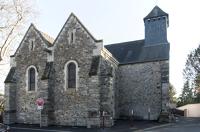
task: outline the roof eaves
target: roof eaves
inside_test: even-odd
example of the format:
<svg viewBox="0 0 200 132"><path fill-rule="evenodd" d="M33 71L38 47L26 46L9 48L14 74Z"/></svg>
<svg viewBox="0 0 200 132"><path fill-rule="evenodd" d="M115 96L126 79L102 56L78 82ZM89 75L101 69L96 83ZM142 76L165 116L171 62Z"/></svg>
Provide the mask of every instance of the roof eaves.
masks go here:
<svg viewBox="0 0 200 132"><path fill-rule="evenodd" d="M131 43L137 44L135 43L138 42L144 42L146 40L142 39L140 40L129 41L123 42L115 43L104 45L106 47L118 45L125 45Z"/></svg>
<svg viewBox="0 0 200 132"><path fill-rule="evenodd" d="M162 59L155 59L147 60L139 61L127 62L128 63L124 62L123 62L119 64L120 66L123 65L135 64L144 63L152 62L163 61L169 60L169 58L164 58Z"/></svg>

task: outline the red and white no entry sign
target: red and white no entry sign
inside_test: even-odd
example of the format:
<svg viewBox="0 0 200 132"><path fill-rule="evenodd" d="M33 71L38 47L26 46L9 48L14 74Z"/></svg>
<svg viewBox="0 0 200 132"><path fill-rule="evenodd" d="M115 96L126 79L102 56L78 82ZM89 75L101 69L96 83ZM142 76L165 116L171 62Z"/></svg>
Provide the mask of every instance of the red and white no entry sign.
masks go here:
<svg viewBox="0 0 200 132"><path fill-rule="evenodd" d="M36 101L37 106L43 106L44 104L44 99L40 98L39 97Z"/></svg>
<svg viewBox="0 0 200 132"><path fill-rule="evenodd" d="M44 103L44 99L42 98L38 98L36 101L38 111L39 109L40 111L40 127L42 127L42 111Z"/></svg>

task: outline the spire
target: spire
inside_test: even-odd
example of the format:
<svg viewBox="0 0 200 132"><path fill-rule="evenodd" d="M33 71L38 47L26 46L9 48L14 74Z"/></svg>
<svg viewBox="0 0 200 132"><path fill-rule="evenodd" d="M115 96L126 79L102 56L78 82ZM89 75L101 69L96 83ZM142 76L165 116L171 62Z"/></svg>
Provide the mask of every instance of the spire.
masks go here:
<svg viewBox="0 0 200 132"><path fill-rule="evenodd" d="M144 19L144 20L157 17L166 16L168 17L168 14L162 10L157 6L155 6L152 10Z"/></svg>

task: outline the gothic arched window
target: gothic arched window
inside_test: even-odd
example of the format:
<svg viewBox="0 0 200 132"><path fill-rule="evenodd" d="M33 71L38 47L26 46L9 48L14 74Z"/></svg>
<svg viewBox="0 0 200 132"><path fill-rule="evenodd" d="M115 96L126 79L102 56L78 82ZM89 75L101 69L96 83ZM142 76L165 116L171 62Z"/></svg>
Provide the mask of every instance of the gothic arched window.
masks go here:
<svg viewBox="0 0 200 132"><path fill-rule="evenodd" d="M76 88L76 65L72 62L68 64L68 88Z"/></svg>
<svg viewBox="0 0 200 132"><path fill-rule="evenodd" d="M77 84L78 78L77 80L78 77L76 76L78 76L77 72L78 74L77 69L78 71L78 66L76 62L74 61L69 61L65 66L65 73L66 77L65 75L66 84L66 88L77 88Z"/></svg>
<svg viewBox="0 0 200 132"><path fill-rule="evenodd" d="M30 91L35 91L36 90L36 86L37 82L36 83L37 79L37 72L35 67L33 66L32 66L28 68L27 71L27 90Z"/></svg>

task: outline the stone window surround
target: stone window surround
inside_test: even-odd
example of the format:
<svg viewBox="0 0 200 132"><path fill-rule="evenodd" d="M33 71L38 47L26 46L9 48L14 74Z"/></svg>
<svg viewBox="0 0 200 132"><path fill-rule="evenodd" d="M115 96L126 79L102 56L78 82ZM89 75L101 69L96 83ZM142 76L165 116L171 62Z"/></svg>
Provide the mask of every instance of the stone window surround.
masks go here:
<svg viewBox="0 0 200 132"><path fill-rule="evenodd" d="M34 65L30 65L26 70L26 75L25 79L26 83L26 91L29 93L36 92L38 87L37 85L38 81L38 74L37 69ZM29 70L30 68L34 68L35 70L35 90L30 91L28 85L29 87L28 81L29 83L28 78L29 80L29 76L28 73L29 75Z"/></svg>
<svg viewBox="0 0 200 132"><path fill-rule="evenodd" d="M67 62L64 67L64 79L65 83L64 84L64 88L65 90L69 89L68 86L68 64L73 63L75 64L76 68L76 86L75 90L77 91L78 90L79 82L79 75L78 74L79 70L78 63L74 60L71 60L67 61Z"/></svg>

